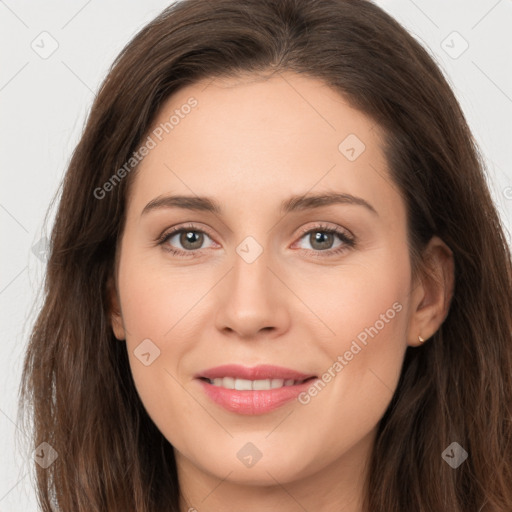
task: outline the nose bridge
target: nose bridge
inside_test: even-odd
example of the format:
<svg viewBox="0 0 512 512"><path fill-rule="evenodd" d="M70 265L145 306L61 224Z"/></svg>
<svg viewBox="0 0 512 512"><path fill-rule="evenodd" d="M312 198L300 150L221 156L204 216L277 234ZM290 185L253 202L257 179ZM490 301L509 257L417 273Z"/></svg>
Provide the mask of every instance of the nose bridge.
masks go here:
<svg viewBox="0 0 512 512"><path fill-rule="evenodd" d="M222 297L220 301L217 321L220 329L228 328L245 337L255 335L260 329L277 328L282 329L286 310L282 293L278 288L282 285L271 270L274 259L270 249L266 248L265 242L261 243L252 236L248 236L236 247L231 271L222 290Z"/></svg>
<svg viewBox="0 0 512 512"><path fill-rule="evenodd" d="M268 293L272 287L271 280L272 274L268 268L271 263L272 257L268 244L263 239L260 243L254 236L248 235L235 249L235 254L233 264L233 273L232 277L233 291L243 297L249 295L260 299Z"/></svg>

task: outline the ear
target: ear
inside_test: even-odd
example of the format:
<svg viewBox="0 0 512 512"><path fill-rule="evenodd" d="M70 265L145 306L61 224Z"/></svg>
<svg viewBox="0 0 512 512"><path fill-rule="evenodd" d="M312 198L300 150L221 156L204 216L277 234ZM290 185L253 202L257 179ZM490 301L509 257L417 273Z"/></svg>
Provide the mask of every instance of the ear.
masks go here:
<svg viewBox="0 0 512 512"><path fill-rule="evenodd" d="M426 340L432 336L441 326L448 314L454 291L455 274L453 252L439 237L435 236L429 242L424 255L426 266L425 271L414 285L411 301L411 305L407 339L410 346L420 346L419 336Z"/></svg>
<svg viewBox="0 0 512 512"><path fill-rule="evenodd" d="M110 321L115 337L121 341L126 339L126 335L122 316L118 294L113 276L110 276L107 282L107 291Z"/></svg>

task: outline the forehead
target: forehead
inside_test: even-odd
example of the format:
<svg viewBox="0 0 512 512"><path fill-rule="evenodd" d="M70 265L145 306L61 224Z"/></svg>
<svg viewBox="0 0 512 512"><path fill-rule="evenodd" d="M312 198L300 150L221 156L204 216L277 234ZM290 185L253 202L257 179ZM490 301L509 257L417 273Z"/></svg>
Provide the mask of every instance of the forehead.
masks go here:
<svg viewBox="0 0 512 512"><path fill-rule="evenodd" d="M171 96L161 107L148 134L154 142L154 146L143 159L136 174L131 195L139 211L158 194L181 193L209 196L214 195L222 202L239 198L245 207L261 202L281 204L283 197L298 194L329 191L344 192L363 197L377 208L388 209L387 200L399 199L397 189L391 182L382 150L382 133L379 126L359 111L351 107L341 95L319 80L290 73L284 73L267 79L256 76L204 80L183 88Z"/></svg>

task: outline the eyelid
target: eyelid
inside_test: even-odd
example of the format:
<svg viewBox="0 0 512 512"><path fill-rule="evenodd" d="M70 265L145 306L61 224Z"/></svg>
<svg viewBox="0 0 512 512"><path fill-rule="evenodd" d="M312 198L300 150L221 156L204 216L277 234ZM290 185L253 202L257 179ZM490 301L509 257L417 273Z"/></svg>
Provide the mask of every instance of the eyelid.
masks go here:
<svg viewBox="0 0 512 512"><path fill-rule="evenodd" d="M211 236L211 232L209 228L199 223L187 222L189 223L181 224L164 229L160 236L159 234L158 239L162 238L168 235L182 230L186 231L187 229L191 231L199 231L204 232L210 236Z"/></svg>
<svg viewBox="0 0 512 512"><path fill-rule="evenodd" d="M352 232L346 228L335 224L330 225L330 223L323 221L319 221L313 225L308 225L300 228L299 233L300 237L314 230L321 231L326 230L330 230L346 234L346 236L354 240L356 239Z"/></svg>
<svg viewBox="0 0 512 512"><path fill-rule="evenodd" d="M201 232L207 234L214 242L214 238L209 228L203 226L199 224L193 223L186 223L186 224L174 226L170 228L167 228L159 235L155 241L159 244L163 243L171 237L176 234L186 230L197 232ZM191 253L198 251L187 251Z"/></svg>

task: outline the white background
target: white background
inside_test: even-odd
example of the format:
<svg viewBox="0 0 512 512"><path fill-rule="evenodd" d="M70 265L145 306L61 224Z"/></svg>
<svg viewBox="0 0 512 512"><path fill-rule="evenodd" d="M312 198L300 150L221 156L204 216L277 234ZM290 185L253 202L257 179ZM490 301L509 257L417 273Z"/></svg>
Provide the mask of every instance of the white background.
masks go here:
<svg viewBox="0 0 512 512"><path fill-rule="evenodd" d="M28 334L36 312L34 304L40 291L44 266L44 251L32 251L42 236L49 233L53 212L45 232L44 219L48 205L58 188L72 151L78 140L95 93L114 58L135 33L158 14L169 2L154 0L139 2L132 0L122 2L91 0L80 1L49 0L44 2L0 0L0 106L1 175L0 202L1 250L0 297L1 332L0 349L0 512L37 510L29 473L30 457L22 454L30 448L16 444L17 439L29 440L17 422L17 399L23 356ZM459 100L488 165L489 181L495 201L504 222L509 240L512 223L512 27L512 1L508 0L382 0L375 1L407 28L430 52L441 67ZM31 45L50 48L54 39L59 46L47 59L41 58ZM451 58L463 49L464 39L470 45L458 58ZM462 38L451 35L455 30Z"/></svg>

